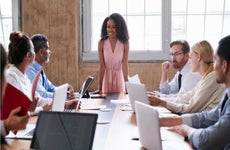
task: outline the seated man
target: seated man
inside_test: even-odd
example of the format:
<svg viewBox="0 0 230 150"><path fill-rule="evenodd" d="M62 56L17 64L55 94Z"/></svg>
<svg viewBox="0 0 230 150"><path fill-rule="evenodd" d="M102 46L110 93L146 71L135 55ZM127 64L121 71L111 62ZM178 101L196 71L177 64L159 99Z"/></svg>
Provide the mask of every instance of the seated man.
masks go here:
<svg viewBox="0 0 230 150"><path fill-rule="evenodd" d="M39 78L37 86L36 92L38 92L41 97L46 98L52 98L53 96L55 87L50 81L45 74L45 73L42 67L44 64L49 62L49 59L51 52L49 48L49 44L48 39L45 35L39 34L34 34L31 39L33 43L34 47L35 54L36 54L34 63L28 67L27 72L26 72L28 77L31 81L32 82L39 70L42 69L40 78ZM75 99L73 87L71 86L69 86L68 91L68 95L67 93L68 99Z"/></svg>
<svg viewBox="0 0 230 150"><path fill-rule="evenodd" d="M228 36L219 41L219 46L214 56L215 62L214 68L216 75L216 79L218 83L224 83L227 88L223 97L219 104L215 108L208 112L195 113L191 114L183 115L179 117L169 118L168 117L164 118L160 118L160 122L161 126L174 126L168 129L177 132L183 136L187 137L191 144L195 149L226 149L224 150L230 149L230 131L229 133L230 125L230 36Z"/></svg>
<svg viewBox="0 0 230 150"><path fill-rule="evenodd" d="M192 46L190 53L190 57L189 61L192 72L198 72L202 77L202 78L198 84L191 90L187 92L181 94L177 94L179 95L175 97L167 97L167 98L155 96L153 95L149 95L150 104L154 106L160 105L167 108L168 109L174 113L182 114L187 113L192 113L197 112L208 111L215 107L219 102L222 96L225 89L225 85L223 84L218 84L216 81L216 75L215 75L213 59L214 55L213 49L211 45L208 41L204 40L196 43Z"/></svg>
<svg viewBox="0 0 230 150"><path fill-rule="evenodd" d="M172 61L172 65L169 61L162 63L162 73L161 78L160 85L159 89L161 94L167 94L165 95L172 94L183 93L193 89L201 78L201 77L198 73L194 73L192 72L188 63L190 47L187 41L183 41L179 40L178 41L174 41L170 43L171 53L170 53ZM169 70L172 66L173 67L178 70L174 77L169 83L168 80L168 74Z"/></svg>

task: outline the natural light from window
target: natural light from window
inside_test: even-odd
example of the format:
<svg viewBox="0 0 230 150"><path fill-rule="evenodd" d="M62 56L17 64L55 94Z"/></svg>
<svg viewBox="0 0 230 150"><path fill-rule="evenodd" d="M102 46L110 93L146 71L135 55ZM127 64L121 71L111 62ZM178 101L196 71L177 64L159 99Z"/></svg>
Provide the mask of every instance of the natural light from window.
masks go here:
<svg viewBox="0 0 230 150"><path fill-rule="evenodd" d="M0 41L4 46L7 49L9 42L9 36L12 31L12 1L10 0L0 0Z"/></svg>
<svg viewBox="0 0 230 150"><path fill-rule="evenodd" d="M167 7L161 6L167 3L160 0L92 0L92 23L91 42L91 50L85 50L88 51L97 51L97 46L100 36L101 25L105 17L112 13L117 12L123 15L127 23L128 28L130 35L130 51L162 51L163 44L162 41L182 39L188 40L191 45L200 40L208 40L212 44L214 48L216 47L220 38L230 34L230 0L171 0L171 10L170 14L171 18L171 22L167 24L169 25L162 24L162 15L167 15L166 11ZM162 37L162 33L169 32L171 33L167 34L172 37ZM167 27L165 30L165 25ZM167 21L163 23L167 23Z"/></svg>

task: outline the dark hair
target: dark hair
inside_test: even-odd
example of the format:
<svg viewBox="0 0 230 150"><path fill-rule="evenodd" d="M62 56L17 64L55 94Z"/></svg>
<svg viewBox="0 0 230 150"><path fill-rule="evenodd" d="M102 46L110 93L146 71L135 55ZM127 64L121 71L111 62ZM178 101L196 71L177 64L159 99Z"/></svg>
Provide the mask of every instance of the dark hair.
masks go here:
<svg viewBox="0 0 230 150"><path fill-rule="evenodd" d="M189 52L190 51L190 47L188 42L185 40L177 40L170 43L170 48L171 48L175 45L181 45L182 46L182 50L184 54Z"/></svg>
<svg viewBox="0 0 230 150"><path fill-rule="evenodd" d="M116 28L117 36L117 37L120 41L124 43L125 42L129 40L129 35L126 23L124 19L121 15L117 13L115 13L111 14L108 18L107 16L103 22L101 30L101 40L107 39L108 37L106 29L107 27L107 23L109 19L110 19L114 20Z"/></svg>
<svg viewBox="0 0 230 150"><path fill-rule="evenodd" d="M230 35L228 36L227 36L223 38L219 41L219 45L217 49L217 54L220 58L221 60L225 60L229 62L230 62Z"/></svg>
<svg viewBox="0 0 230 150"><path fill-rule="evenodd" d="M4 70L5 69L7 62L7 55L5 49L1 43L0 42L1 56L1 80L4 72Z"/></svg>
<svg viewBox="0 0 230 150"><path fill-rule="evenodd" d="M101 40L104 40L108 38L107 32L106 27L107 29L107 23L109 19L109 17L106 17L103 22L101 30Z"/></svg>
<svg viewBox="0 0 230 150"><path fill-rule="evenodd" d="M36 34L32 36L31 39L32 42L34 46L34 50L36 54L38 53L40 49L42 49L47 46L48 39L45 35L41 34Z"/></svg>
<svg viewBox="0 0 230 150"><path fill-rule="evenodd" d="M30 52L31 47L30 38L26 35L23 33L19 31L15 32L12 32L10 35L9 53L8 58L9 63L16 65L20 64L23 60L27 53Z"/></svg>

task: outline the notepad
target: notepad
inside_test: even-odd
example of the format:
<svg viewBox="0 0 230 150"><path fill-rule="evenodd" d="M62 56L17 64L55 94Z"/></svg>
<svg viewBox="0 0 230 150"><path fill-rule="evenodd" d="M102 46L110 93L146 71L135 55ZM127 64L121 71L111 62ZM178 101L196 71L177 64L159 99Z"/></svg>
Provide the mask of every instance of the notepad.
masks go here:
<svg viewBox="0 0 230 150"><path fill-rule="evenodd" d="M32 101L21 91L19 90L9 83L6 84L5 93L3 97L2 109L1 116L1 120L3 120L7 119L11 111L19 106L21 106L21 113L20 111L19 116L23 116L27 114L28 111Z"/></svg>
<svg viewBox="0 0 230 150"><path fill-rule="evenodd" d="M22 130L19 130L15 135L14 133L10 131L8 135L5 137L8 139L26 139L30 140L32 139L35 128L36 125L34 124L27 124L26 129Z"/></svg>
<svg viewBox="0 0 230 150"><path fill-rule="evenodd" d="M103 99L88 99L82 98L81 101L81 108L82 110L86 110L101 109L106 108L106 105L102 105L101 103L103 102Z"/></svg>
<svg viewBox="0 0 230 150"><path fill-rule="evenodd" d="M1 119L4 120L8 117L11 111L19 106L21 106L21 113L20 111L19 115L22 116L26 115L29 109L34 110L36 107L36 105L33 106L33 108L30 108L32 101L34 101L35 90L36 90L38 80L40 75L40 70L35 77L33 81L32 86L31 94L32 99L31 99L21 91L9 83L6 84L5 92L3 98L2 110L1 115Z"/></svg>

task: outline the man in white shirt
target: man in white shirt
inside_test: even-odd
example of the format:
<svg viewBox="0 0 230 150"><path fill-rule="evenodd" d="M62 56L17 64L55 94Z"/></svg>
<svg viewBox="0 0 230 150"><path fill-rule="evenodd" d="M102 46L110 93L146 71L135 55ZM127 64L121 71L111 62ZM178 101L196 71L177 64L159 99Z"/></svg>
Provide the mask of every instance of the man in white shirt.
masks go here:
<svg viewBox="0 0 230 150"><path fill-rule="evenodd" d="M165 95L174 94L183 93L188 91L194 88L198 82L199 80L200 82L201 77L198 73L194 73L192 72L188 63L189 55L190 48L188 42L184 40L178 40L170 43L170 50L171 60L172 62L167 61L163 63L162 64L162 73L161 78L160 85L159 89L161 94L167 94ZM172 67L178 70L174 77L170 82L168 81L169 71Z"/></svg>

